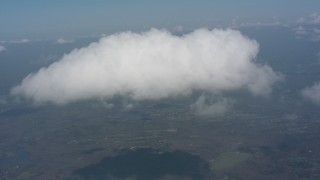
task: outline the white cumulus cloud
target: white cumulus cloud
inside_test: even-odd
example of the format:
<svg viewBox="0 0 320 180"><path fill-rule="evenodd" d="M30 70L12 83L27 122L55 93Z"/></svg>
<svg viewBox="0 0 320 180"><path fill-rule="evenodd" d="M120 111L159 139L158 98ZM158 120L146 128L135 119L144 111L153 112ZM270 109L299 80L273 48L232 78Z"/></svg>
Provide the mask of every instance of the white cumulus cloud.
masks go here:
<svg viewBox="0 0 320 180"><path fill-rule="evenodd" d="M38 103L50 102L57 104L63 104L80 100L93 99L106 99L111 98L115 95L124 95L136 100L151 99L155 100L175 96L188 94L196 90L200 90L213 93L221 91L243 89L247 89L255 95L265 95L271 92L271 87L273 83L280 79L279 75L272 70L270 66L256 64L254 60L258 52L259 46L257 42L243 35L239 31L215 29L214 30L200 29L182 36L175 36L165 30L152 29L142 33L124 32L102 37L99 41L80 49L75 49L60 60L31 74L24 78L21 84L12 89L12 94L23 96Z"/></svg>
<svg viewBox="0 0 320 180"><path fill-rule="evenodd" d="M310 87L308 87L302 90L302 93L303 97L304 97L309 100L316 104L320 104L320 82L317 83Z"/></svg>

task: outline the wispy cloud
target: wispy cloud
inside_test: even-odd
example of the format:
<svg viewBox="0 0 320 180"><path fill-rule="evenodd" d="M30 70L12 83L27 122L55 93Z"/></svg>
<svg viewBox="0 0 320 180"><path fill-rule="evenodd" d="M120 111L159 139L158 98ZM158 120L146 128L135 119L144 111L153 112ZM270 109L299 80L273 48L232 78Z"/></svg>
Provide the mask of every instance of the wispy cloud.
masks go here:
<svg viewBox="0 0 320 180"><path fill-rule="evenodd" d="M7 48L5 46L1 45L0 46L0 53L6 52L7 50Z"/></svg>
<svg viewBox="0 0 320 180"><path fill-rule="evenodd" d="M320 23L320 13L315 12L308 15L309 16L301 17L299 18L294 21L282 21L276 18L274 18L268 21L259 21L253 22L241 21L238 17L233 20L232 23L232 27L239 28L245 27L246 28L253 28L274 27L281 27L292 28L295 34L297 39L303 39L301 38L307 39L311 41L320 41L320 29L317 28Z"/></svg>
<svg viewBox="0 0 320 180"><path fill-rule="evenodd" d="M12 94L23 96L38 103L49 102L57 104L63 104L75 101L89 99L111 98L116 95L127 96L135 100L151 99L153 100L175 96L185 95L197 90L215 93L215 92L246 89L255 95L266 95L272 91L271 85L282 78L267 65L255 64L254 60L258 52L259 46L257 42L243 35L239 31L215 29L214 30L200 29L182 36L175 36L165 30L153 29L144 33L123 32L101 38L99 42L93 43L84 48L76 49L48 67L42 68L37 72L29 75L23 80L21 84L12 90Z"/></svg>
<svg viewBox="0 0 320 180"><path fill-rule="evenodd" d="M314 24L320 24L320 14L315 12L316 13L312 13L310 16L310 22Z"/></svg>
<svg viewBox="0 0 320 180"><path fill-rule="evenodd" d="M201 95L194 104L191 105L191 109L195 112L196 115L206 117L210 117L223 115L229 111L232 106L234 102L235 101L226 98L222 98L208 99L205 95Z"/></svg>
<svg viewBox="0 0 320 180"><path fill-rule="evenodd" d="M320 82L316 82L316 83L309 87L304 88L301 92L302 96L306 99L309 100L314 103L320 105ZM320 63L320 53L319 51L316 55L319 63Z"/></svg>
<svg viewBox="0 0 320 180"><path fill-rule="evenodd" d="M280 26L285 26L286 24L279 22L281 21L276 20L275 21L269 22L243 22L238 25L240 27L265 27Z"/></svg>
<svg viewBox="0 0 320 180"><path fill-rule="evenodd" d="M298 18L295 22L295 23L300 24L311 24L316 25L320 24L320 13L316 12L312 13L309 16L303 17Z"/></svg>
<svg viewBox="0 0 320 180"><path fill-rule="evenodd" d="M234 28L256 28L273 27L288 27L289 25L289 23L287 22L285 22L279 19L274 17L270 19L268 19L257 21L252 21L244 19L241 19L241 18L237 16L231 22L230 26Z"/></svg>
<svg viewBox="0 0 320 180"><path fill-rule="evenodd" d="M312 27L307 27L300 26L293 28L293 30L295 34L297 39L303 38L308 40L317 42L320 41L320 29Z"/></svg>
<svg viewBox="0 0 320 180"><path fill-rule="evenodd" d="M301 26L294 28L293 29L296 35L305 35L309 34L308 30L305 28Z"/></svg>
<svg viewBox="0 0 320 180"><path fill-rule="evenodd" d="M31 41L28 39L24 38L24 39L17 40L9 41L9 43L18 44L30 43Z"/></svg>
<svg viewBox="0 0 320 180"><path fill-rule="evenodd" d="M313 86L305 88L306 89L303 89L302 93L303 97L315 103L320 105L320 82L316 83Z"/></svg>
<svg viewBox="0 0 320 180"><path fill-rule="evenodd" d="M320 40L320 29L316 28L313 28L312 30L313 32L311 37L311 41L319 42Z"/></svg>
<svg viewBox="0 0 320 180"><path fill-rule="evenodd" d="M75 41L72 39L58 38L56 41L57 44L65 44L72 43Z"/></svg>
<svg viewBox="0 0 320 180"><path fill-rule="evenodd" d="M298 24L298 27L293 28L294 31L297 36L295 37L300 38L305 38L310 40L311 41L320 41L320 30L318 26L319 24L320 26L320 14L316 12L315 12L306 17L299 17L301 18L297 19L296 24Z"/></svg>

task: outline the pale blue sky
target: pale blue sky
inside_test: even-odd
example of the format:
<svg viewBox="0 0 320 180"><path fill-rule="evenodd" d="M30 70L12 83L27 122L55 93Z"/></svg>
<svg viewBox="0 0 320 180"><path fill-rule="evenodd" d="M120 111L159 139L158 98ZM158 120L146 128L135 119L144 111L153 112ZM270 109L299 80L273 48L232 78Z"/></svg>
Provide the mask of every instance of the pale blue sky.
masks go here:
<svg viewBox="0 0 320 180"><path fill-rule="evenodd" d="M170 29L180 25L186 27L192 28L201 27L212 27L231 24L232 20L237 18L240 21L257 22L270 21L277 19L283 22L291 22L301 17L305 17L312 13L319 11L320 1L316 0L276 0L265 1L259 0L241 0L237 1L225 0L139 0L85 0L28 0L24 1L18 0L0 0L1 4L0 9L0 40L26 38L45 38L85 36L90 34L107 33L126 30L142 30L154 27Z"/></svg>

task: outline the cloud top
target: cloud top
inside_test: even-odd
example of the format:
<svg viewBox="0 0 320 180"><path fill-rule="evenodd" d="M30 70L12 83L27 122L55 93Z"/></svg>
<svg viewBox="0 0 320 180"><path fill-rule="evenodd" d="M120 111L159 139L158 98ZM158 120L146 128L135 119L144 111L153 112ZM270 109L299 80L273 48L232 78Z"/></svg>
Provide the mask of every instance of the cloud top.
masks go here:
<svg viewBox="0 0 320 180"><path fill-rule="evenodd" d="M49 102L57 104L63 104L80 100L93 99L107 99L117 95L124 95L136 100L151 99L158 99L188 94L196 90L202 90L208 92L216 92L229 90L246 89L256 95L264 95L271 92L271 85L280 78L269 66L255 64L254 60L258 52L259 46L257 42L243 35L239 31L215 29L214 30L200 29L182 36L175 36L165 30L152 29L142 33L124 32L102 37L99 41L81 49L76 49L64 56L61 60L41 69L37 72L29 75L23 79L22 83L12 90L12 94L20 95L39 103Z"/></svg>

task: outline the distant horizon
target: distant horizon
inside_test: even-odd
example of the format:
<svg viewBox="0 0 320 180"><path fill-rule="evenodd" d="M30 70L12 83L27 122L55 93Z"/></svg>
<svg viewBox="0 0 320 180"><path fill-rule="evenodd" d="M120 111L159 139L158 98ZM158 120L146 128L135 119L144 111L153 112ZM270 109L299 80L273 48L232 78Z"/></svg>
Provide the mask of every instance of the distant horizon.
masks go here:
<svg viewBox="0 0 320 180"><path fill-rule="evenodd" d="M32 0L25 2L17 2L5 0L0 7L0 41L10 41L22 39L46 39L63 37L66 38L71 38L104 33L112 33L129 30L134 31L145 31L153 27L158 28L163 28L174 31L180 31L184 29L195 29L203 27L211 28L218 27L268 26L295 24L301 24L320 23L320 16L319 12L320 2L314 1L285 0L279 1L258 2L249 0L244 0L240 2L220 1L210 1L206 0L198 1L181 1L177 0L156 2L140 0L136 1L101 1L97 0L91 1L44 1Z"/></svg>

